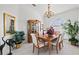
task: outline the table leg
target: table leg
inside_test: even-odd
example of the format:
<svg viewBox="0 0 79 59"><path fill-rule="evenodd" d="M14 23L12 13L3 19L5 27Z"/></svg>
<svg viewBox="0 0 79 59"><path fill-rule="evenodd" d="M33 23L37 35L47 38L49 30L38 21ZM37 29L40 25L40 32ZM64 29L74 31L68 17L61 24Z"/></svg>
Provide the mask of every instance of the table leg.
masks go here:
<svg viewBox="0 0 79 59"><path fill-rule="evenodd" d="M51 50L50 41L48 42L49 54L51 54Z"/></svg>

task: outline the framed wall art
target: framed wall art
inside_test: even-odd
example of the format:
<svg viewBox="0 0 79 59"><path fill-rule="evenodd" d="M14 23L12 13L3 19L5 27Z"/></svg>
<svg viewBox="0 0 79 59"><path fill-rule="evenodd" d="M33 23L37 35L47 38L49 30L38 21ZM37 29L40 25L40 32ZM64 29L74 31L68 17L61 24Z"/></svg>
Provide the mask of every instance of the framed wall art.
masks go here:
<svg viewBox="0 0 79 59"><path fill-rule="evenodd" d="M15 21L16 17L11 15L8 13L3 13L3 22L4 28L3 26L4 30L4 36L7 34L11 34L15 32Z"/></svg>

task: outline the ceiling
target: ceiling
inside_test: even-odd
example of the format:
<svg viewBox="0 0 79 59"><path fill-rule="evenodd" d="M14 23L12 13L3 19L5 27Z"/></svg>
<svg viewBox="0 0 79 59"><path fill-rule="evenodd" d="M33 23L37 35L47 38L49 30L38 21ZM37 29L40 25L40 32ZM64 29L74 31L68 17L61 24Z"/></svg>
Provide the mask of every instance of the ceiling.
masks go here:
<svg viewBox="0 0 79 59"><path fill-rule="evenodd" d="M51 5L51 10L55 12L57 15L57 13L61 13L69 10L75 8L79 7L79 4L51 4L50 7ZM35 8L40 11L44 11L47 10L47 4L38 4L33 8Z"/></svg>
<svg viewBox="0 0 79 59"><path fill-rule="evenodd" d="M20 4L20 5L18 5L20 9L19 9L21 14L23 14L23 15L27 15L29 18L30 16L39 17L40 16L40 17L44 15L45 11L47 11L48 4L36 4L36 6L33 6L32 4ZM51 6L51 10L54 11L55 14L55 16L56 14L62 13L72 9L71 10L79 7L79 4L51 4L50 6ZM23 12L21 13L21 11ZM41 16L40 15L41 15Z"/></svg>

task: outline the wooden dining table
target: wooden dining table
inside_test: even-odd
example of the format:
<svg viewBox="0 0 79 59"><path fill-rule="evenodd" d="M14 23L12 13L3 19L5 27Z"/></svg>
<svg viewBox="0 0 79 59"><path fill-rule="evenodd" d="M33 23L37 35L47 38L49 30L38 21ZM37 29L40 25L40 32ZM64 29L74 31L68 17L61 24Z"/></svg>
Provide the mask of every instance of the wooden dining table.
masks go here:
<svg viewBox="0 0 79 59"><path fill-rule="evenodd" d="M47 46L48 44L49 53L50 55L51 49L51 41L53 41L56 37L57 39L59 32L57 35L49 36L48 35L48 34L43 35L39 35L38 38L38 39L42 39L43 41L48 43Z"/></svg>

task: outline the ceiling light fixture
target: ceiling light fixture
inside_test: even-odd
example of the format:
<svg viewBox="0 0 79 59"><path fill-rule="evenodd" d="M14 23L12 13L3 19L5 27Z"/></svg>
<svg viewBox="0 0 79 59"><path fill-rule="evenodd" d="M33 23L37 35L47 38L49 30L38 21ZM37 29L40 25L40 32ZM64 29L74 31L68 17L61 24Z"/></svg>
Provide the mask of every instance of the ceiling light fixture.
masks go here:
<svg viewBox="0 0 79 59"><path fill-rule="evenodd" d="M54 12L50 10L50 6L51 7L49 3L48 5L48 10L46 11L44 15L49 18L53 16L54 16Z"/></svg>

